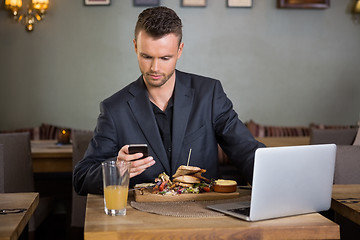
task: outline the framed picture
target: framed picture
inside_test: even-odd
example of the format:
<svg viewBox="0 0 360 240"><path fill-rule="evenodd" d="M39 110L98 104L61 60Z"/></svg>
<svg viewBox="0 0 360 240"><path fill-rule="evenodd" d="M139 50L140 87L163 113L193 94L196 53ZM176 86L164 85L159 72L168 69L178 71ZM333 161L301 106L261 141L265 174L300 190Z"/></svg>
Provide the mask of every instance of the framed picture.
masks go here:
<svg viewBox="0 0 360 240"><path fill-rule="evenodd" d="M207 0L182 0L181 2L181 6L184 7L206 7Z"/></svg>
<svg viewBox="0 0 360 240"><path fill-rule="evenodd" d="M227 7L248 7L248 8L252 7L252 0L227 0Z"/></svg>
<svg viewBox="0 0 360 240"><path fill-rule="evenodd" d="M160 0L133 0L133 5L136 6L159 6L160 4Z"/></svg>
<svg viewBox="0 0 360 240"><path fill-rule="evenodd" d="M93 6L106 5L110 5L111 0L84 0L84 5L91 6L89 5Z"/></svg>
<svg viewBox="0 0 360 240"><path fill-rule="evenodd" d="M317 9L324 9L330 7L330 0L277 0L278 9L279 8L290 8Z"/></svg>

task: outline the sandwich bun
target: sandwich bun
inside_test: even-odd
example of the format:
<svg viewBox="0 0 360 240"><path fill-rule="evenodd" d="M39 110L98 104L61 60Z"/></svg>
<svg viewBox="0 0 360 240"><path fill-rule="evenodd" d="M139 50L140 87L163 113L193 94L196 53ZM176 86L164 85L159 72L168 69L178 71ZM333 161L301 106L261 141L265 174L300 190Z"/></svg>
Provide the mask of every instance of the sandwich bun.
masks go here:
<svg viewBox="0 0 360 240"><path fill-rule="evenodd" d="M189 184L200 183L200 179L196 177L188 175L182 175L184 176L180 176L173 179L173 182L178 182L185 183Z"/></svg>
<svg viewBox="0 0 360 240"><path fill-rule="evenodd" d="M188 188L193 186L194 185L190 183L186 183L178 182L178 185L185 188Z"/></svg>
<svg viewBox="0 0 360 240"><path fill-rule="evenodd" d="M183 165L179 166L176 172L172 177L174 178L185 175L190 175L194 174L198 172L201 172L202 170L201 168L193 166L188 166Z"/></svg>

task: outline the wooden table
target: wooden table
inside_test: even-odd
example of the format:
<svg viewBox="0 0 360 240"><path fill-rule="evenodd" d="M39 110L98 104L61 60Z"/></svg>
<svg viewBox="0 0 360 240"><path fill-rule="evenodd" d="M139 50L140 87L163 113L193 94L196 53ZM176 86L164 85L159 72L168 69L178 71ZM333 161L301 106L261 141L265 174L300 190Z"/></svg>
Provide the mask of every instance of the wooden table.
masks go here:
<svg viewBox="0 0 360 240"><path fill-rule="evenodd" d="M263 143L268 147L291 146L302 145L309 145L310 143L310 137L258 137L257 140Z"/></svg>
<svg viewBox="0 0 360 240"><path fill-rule="evenodd" d="M352 221L360 225L360 184L350 184L348 185L334 185L333 188L331 207L336 213L338 213Z"/></svg>
<svg viewBox="0 0 360 240"><path fill-rule="evenodd" d="M56 145L56 140L31 140L31 146L33 166L33 170L35 173L54 172L72 172L72 144L66 145Z"/></svg>
<svg viewBox="0 0 360 240"><path fill-rule="evenodd" d="M85 240L118 239L224 239L340 239L340 233L338 225L317 213L276 219L256 222L247 222L228 216L197 218L175 217L152 214L133 209L128 203L126 216L118 216L114 217L106 215L104 212L103 196L89 194L87 200L86 216L85 221L84 236ZM241 192L242 198L248 198L249 191L242 190L246 192ZM133 200L133 196L129 195L129 200Z"/></svg>
<svg viewBox="0 0 360 240"><path fill-rule="evenodd" d="M18 238L24 229L30 219L36 208L39 202L39 193L0 193L0 209L14 209L23 208L27 209L26 211L19 213L0 215L0 240L14 240Z"/></svg>
<svg viewBox="0 0 360 240"><path fill-rule="evenodd" d="M57 140L32 140L31 143L31 147L33 163L33 170L35 173L54 172L72 172L72 145L56 145ZM264 138L255 138L262 142L269 147L285 146L302 145L306 145L310 143L310 137L266 137Z"/></svg>

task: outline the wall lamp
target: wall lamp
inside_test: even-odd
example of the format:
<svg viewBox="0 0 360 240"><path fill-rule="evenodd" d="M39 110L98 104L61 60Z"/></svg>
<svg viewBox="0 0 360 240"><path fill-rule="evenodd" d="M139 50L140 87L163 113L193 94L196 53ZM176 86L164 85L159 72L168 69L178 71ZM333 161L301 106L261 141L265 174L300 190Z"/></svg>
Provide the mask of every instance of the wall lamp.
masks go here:
<svg viewBox="0 0 360 240"><path fill-rule="evenodd" d="M22 0L5 0L5 9L9 11L15 20L21 22L25 25L25 29L30 32L34 29L34 25L37 21L41 21L44 17L49 4L49 0L31 0L31 4L29 4L27 8L22 8Z"/></svg>
<svg viewBox="0 0 360 240"><path fill-rule="evenodd" d="M360 0L357 0L354 5L352 11L354 22L358 24L360 23Z"/></svg>

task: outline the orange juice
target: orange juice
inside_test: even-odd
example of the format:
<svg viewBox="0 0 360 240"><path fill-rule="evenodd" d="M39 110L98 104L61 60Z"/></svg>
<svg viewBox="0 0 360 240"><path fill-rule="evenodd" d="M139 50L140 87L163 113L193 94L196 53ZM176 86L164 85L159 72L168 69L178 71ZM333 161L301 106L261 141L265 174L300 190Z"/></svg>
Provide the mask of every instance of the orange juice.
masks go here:
<svg viewBox="0 0 360 240"><path fill-rule="evenodd" d="M126 208L127 204L128 192L128 186L110 185L111 186L107 186L104 190L104 195L107 209L113 209L118 210Z"/></svg>

